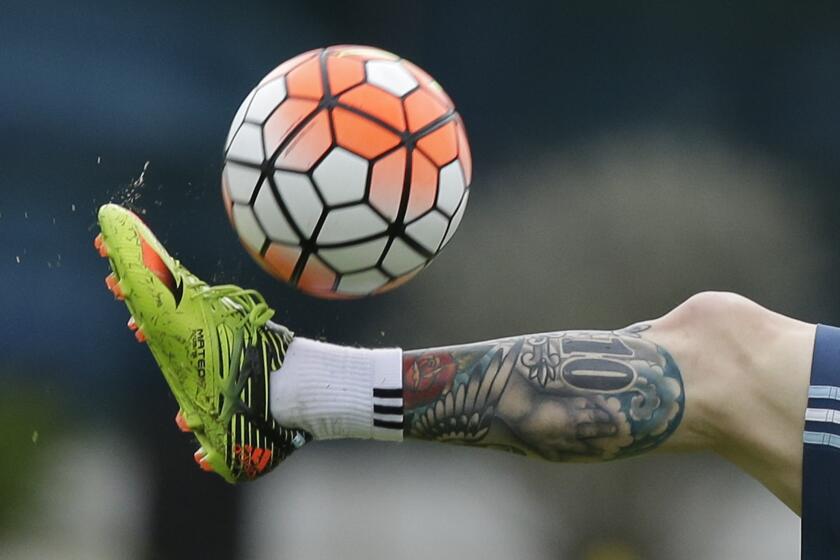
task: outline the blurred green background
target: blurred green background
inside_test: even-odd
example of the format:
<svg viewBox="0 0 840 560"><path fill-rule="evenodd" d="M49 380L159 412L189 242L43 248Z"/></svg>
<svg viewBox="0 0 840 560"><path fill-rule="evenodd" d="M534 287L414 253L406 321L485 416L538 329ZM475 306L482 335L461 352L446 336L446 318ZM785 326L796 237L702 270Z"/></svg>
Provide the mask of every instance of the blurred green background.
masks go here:
<svg viewBox="0 0 840 560"><path fill-rule="evenodd" d="M416 348L564 328L614 328L662 314L697 290L736 290L775 310L814 322L840 323L836 284L840 165L839 7L835 2L649 3L632 7L623 2L219 2L6 0L0 15L0 351L0 559L210 558L357 559L787 559L798 555L799 520L758 484L713 456L645 457L607 465L555 465L496 453L432 445L335 442L309 446L270 477L236 489L197 470L190 456L196 446L173 425L177 408L149 354L124 327L128 312L103 287L107 268L92 249L96 208L105 201L130 201L178 258L201 277L256 287L279 309L277 318L299 333L340 343ZM363 302L318 301L267 278L241 249L222 208L219 186L223 140L240 99L276 64L304 50L335 43L368 43L396 52L430 71L455 100L470 133L476 169L468 212L455 239L432 266L399 290Z"/></svg>

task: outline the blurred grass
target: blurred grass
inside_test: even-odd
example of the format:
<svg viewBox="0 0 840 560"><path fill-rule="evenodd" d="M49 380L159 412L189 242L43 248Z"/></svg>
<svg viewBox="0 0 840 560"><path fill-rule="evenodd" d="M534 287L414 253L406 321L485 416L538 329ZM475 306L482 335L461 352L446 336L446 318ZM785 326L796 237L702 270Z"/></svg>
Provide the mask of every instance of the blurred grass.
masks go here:
<svg viewBox="0 0 840 560"><path fill-rule="evenodd" d="M24 525L32 512L33 498L45 466L50 462L62 460L50 454L54 445L67 431L68 423L60 421L62 417L58 397L45 393L44 387L22 381L20 376L10 379L0 373L0 534L5 534Z"/></svg>
<svg viewBox="0 0 840 560"><path fill-rule="evenodd" d="M583 557L584 560L641 560L641 556L634 548L627 543L615 541L609 541L607 542L593 543L588 545L585 549Z"/></svg>

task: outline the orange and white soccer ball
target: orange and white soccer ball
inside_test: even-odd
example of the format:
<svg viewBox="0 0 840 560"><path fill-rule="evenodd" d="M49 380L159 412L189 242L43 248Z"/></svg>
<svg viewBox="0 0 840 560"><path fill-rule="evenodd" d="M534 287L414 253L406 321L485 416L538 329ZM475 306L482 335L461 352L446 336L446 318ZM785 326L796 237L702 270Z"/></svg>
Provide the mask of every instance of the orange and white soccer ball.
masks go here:
<svg viewBox="0 0 840 560"><path fill-rule="evenodd" d="M428 74L410 62L382 50L363 46L336 46L306 52L276 67L250 92L234 117L226 144L222 189L228 215L244 246L268 272L310 294L323 297L361 297L395 288L425 267L451 239L463 216L469 194L472 169L470 150L462 121L448 96Z"/></svg>

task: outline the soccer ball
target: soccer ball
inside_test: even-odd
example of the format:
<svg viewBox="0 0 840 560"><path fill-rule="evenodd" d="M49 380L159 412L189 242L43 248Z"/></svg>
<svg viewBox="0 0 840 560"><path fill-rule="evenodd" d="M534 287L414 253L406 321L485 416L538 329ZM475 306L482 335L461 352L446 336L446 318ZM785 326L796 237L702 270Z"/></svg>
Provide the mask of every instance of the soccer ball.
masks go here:
<svg viewBox="0 0 840 560"><path fill-rule="evenodd" d="M306 52L276 67L250 92L234 117L226 143L222 190L228 215L245 248L266 271L305 292L319 297L352 298L383 292L402 284L426 266L451 239L464 215L471 177L471 156L464 126L449 97L429 75L413 64L381 49L361 46L336 46Z"/></svg>

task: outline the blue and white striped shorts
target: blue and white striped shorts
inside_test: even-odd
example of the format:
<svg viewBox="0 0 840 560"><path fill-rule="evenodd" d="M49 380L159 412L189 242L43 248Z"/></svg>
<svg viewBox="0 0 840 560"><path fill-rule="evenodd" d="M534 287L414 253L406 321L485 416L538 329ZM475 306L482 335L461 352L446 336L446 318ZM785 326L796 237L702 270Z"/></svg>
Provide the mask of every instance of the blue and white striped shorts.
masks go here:
<svg viewBox="0 0 840 560"><path fill-rule="evenodd" d="M802 505L802 560L820 560L840 557L840 479L836 476L840 469L840 328L818 325L816 333L804 433Z"/></svg>

